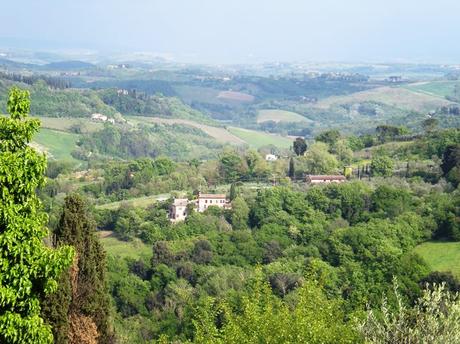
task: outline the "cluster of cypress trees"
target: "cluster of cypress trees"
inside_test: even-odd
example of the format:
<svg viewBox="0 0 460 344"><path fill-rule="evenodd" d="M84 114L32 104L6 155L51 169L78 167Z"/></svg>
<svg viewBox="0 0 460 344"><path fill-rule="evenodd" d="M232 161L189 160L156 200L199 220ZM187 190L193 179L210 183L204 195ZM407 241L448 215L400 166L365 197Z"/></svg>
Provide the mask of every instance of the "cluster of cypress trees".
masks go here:
<svg viewBox="0 0 460 344"><path fill-rule="evenodd" d="M109 308L109 303L105 286L105 254L96 234L96 226L89 214L81 197L75 193L66 197L61 217L58 225L54 232L53 241L54 246L70 245L75 248L76 254L73 264L70 269L61 275L58 291L46 297L42 307L43 318L53 327L53 333L56 343L107 343L111 342L110 330L108 326Z"/></svg>

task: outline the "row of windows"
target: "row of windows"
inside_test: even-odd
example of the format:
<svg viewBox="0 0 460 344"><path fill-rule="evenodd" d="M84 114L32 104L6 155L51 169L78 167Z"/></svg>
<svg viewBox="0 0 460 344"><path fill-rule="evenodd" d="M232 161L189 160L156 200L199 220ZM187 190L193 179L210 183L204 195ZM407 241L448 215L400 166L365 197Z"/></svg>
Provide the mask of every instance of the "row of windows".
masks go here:
<svg viewBox="0 0 460 344"><path fill-rule="evenodd" d="M225 203L225 200L215 200L215 204L222 203L222 204ZM212 204L213 202L213 200L209 200L209 203ZM208 200L205 200L205 203L208 203Z"/></svg>

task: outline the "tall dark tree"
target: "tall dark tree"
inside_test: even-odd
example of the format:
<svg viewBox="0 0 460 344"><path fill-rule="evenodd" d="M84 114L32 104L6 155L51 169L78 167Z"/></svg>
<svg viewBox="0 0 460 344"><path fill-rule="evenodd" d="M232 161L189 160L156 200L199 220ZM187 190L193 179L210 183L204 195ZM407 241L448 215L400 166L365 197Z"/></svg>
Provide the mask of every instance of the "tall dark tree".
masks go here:
<svg viewBox="0 0 460 344"><path fill-rule="evenodd" d="M73 245L77 254L72 267L62 279L58 291L46 299L43 313L46 321L52 325L57 343L74 343L85 342L84 338L97 338L97 343L107 343L111 341L111 335L109 327L109 306L105 281L105 253L96 235L95 225L86 208L83 200L79 195L73 194L66 197L64 207L58 226L54 233L54 245L58 247L65 245Z"/></svg>
<svg viewBox="0 0 460 344"><path fill-rule="evenodd" d="M455 167L460 165L460 144L456 144L458 145L451 145L447 147L443 154L441 166L444 175L446 175Z"/></svg>
<svg viewBox="0 0 460 344"><path fill-rule="evenodd" d="M303 155L306 152L307 148L307 144L304 138L299 137L297 137L293 144L293 148L296 155L299 156Z"/></svg>
<svg viewBox="0 0 460 344"><path fill-rule="evenodd" d="M238 195L238 193L236 183L232 183L230 187L229 195L230 201L233 201Z"/></svg>
<svg viewBox="0 0 460 344"><path fill-rule="evenodd" d="M289 162L289 166L288 175L291 179L295 177L295 162L293 157L291 157Z"/></svg>

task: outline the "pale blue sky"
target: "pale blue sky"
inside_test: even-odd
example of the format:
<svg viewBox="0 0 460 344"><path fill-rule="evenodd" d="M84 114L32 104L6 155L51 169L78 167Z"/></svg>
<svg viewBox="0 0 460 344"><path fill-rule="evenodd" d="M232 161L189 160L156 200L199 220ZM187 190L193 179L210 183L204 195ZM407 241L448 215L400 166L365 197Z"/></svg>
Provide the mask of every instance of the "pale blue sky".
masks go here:
<svg viewBox="0 0 460 344"><path fill-rule="evenodd" d="M394 61L400 59L417 61L460 62L460 0L322 0L318 1L300 0L129 0L9 0L0 4L0 47L7 44L36 49L63 48L86 48L104 51L146 51L172 54L177 60L189 60L193 62L217 62L304 61Z"/></svg>

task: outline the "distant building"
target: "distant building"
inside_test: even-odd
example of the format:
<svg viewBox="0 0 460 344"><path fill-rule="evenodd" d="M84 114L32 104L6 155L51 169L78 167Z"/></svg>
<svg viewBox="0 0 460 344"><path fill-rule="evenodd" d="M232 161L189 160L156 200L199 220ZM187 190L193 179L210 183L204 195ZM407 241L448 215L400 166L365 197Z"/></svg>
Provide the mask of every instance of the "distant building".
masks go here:
<svg viewBox="0 0 460 344"><path fill-rule="evenodd" d="M207 210L211 206L216 206L220 208L227 209L231 208L231 204L226 198L226 194L202 194L200 193L197 199L193 200L189 200L184 198L180 198L174 199L173 203L170 208L168 216L171 222L177 222L185 220L188 215L188 206L190 205L194 208L199 212L203 212Z"/></svg>
<svg viewBox="0 0 460 344"><path fill-rule="evenodd" d="M196 203L197 205L197 211L199 212L203 212L210 206L216 206L222 208L226 208L230 207L230 205L227 201L226 196L225 194L205 194L199 193Z"/></svg>
<svg viewBox="0 0 460 344"><path fill-rule="evenodd" d="M272 154L268 154L265 156L265 160L268 161L274 161L278 160L278 157L276 155Z"/></svg>
<svg viewBox="0 0 460 344"><path fill-rule="evenodd" d="M108 117L105 115L99 113L95 113L91 115L91 119L96 121L100 121L104 122L107 121Z"/></svg>
<svg viewBox="0 0 460 344"><path fill-rule="evenodd" d="M402 77L400 76L389 76L388 79L389 82L394 83L398 83L402 81Z"/></svg>
<svg viewBox="0 0 460 344"><path fill-rule="evenodd" d="M346 177L342 175L307 175L306 178L306 182L310 184L335 183L341 183L346 181Z"/></svg>
<svg viewBox="0 0 460 344"><path fill-rule="evenodd" d="M99 113L95 113L91 115L91 119L94 121L103 122L108 122L112 124L115 124L115 119L111 118L109 118L105 115Z"/></svg>
<svg viewBox="0 0 460 344"><path fill-rule="evenodd" d="M171 222L177 222L185 220L188 214L188 210L187 207L189 203L189 200L185 198L180 198L178 199L174 199L174 201L170 208L169 213L169 217Z"/></svg>

